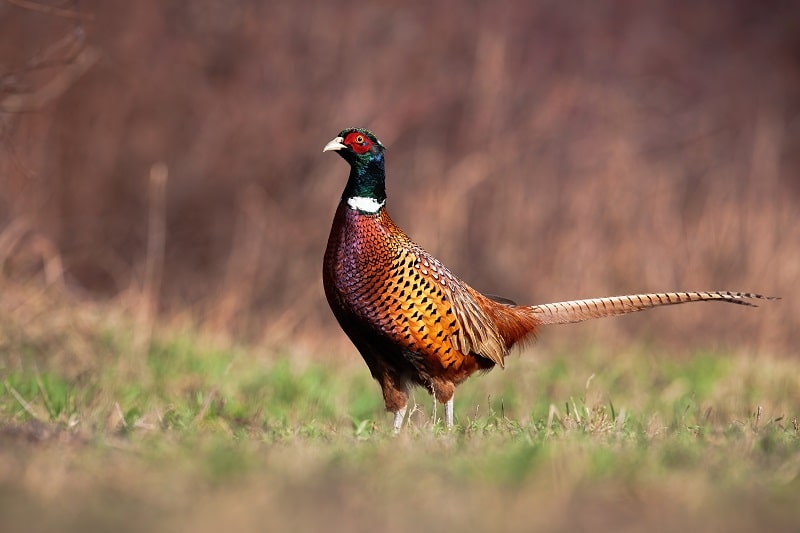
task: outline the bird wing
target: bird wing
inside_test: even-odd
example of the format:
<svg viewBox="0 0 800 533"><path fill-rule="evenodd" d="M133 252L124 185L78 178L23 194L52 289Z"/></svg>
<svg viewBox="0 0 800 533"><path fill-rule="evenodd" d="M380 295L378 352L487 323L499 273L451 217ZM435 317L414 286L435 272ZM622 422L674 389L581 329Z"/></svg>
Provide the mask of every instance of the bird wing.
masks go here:
<svg viewBox="0 0 800 533"><path fill-rule="evenodd" d="M387 280L382 292L388 296L386 307L392 318L392 335L397 341L411 349L439 358L443 366L459 365L463 355L471 353L490 360L502 366L507 348L494 322L482 309L478 300L480 296L457 278L440 262L418 246L411 244L397 254L392 266L393 273Z"/></svg>

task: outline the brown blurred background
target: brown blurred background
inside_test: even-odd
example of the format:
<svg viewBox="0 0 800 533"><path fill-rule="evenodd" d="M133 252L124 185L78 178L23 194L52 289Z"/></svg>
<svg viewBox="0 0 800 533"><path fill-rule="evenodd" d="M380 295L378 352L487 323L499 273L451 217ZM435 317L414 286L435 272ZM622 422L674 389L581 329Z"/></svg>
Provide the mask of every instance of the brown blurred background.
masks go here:
<svg viewBox="0 0 800 533"><path fill-rule="evenodd" d="M800 327L800 3L788 1L714 3L670 0L585 2L523 1L477 2L222 1L4 0L0 2L0 265L5 282L59 284L78 299L125 302L147 290L162 321L183 317L208 330L242 340L314 352L347 345L325 303L320 278L321 260L333 212L348 172L343 160L320 151L345 126L369 126L387 146L389 210L408 233L478 289L531 303L647 291L729 289L777 294L785 298L756 310L698 305L559 330L555 338L675 343L681 347L747 345L778 353L798 354ZM165 204L159 204L160 162L167 169Z"/></svg>

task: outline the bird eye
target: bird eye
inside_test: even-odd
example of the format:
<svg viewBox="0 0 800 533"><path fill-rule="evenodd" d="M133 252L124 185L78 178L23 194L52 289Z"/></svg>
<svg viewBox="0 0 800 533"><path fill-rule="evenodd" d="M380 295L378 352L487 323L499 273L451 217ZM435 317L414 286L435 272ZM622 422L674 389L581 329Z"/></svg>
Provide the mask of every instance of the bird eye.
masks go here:
<svg viewBox="0 0 800 533"><path fill-rule="evenodd" d="M363 144L364 142L364 137L360 135L356 137L355 141L359 144Z"/></svg>

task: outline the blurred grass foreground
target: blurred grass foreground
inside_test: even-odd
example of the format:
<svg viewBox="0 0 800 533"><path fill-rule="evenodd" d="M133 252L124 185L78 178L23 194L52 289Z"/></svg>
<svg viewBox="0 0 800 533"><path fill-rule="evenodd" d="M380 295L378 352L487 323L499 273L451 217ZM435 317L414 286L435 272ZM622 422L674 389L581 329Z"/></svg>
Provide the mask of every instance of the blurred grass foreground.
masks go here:
<svg viewBox="0 0 800 533"><path fill-rule="evenodd" d="M792 298L800 271L800 178L800 51L797 8L792 2L734 3L724 8L691 2L597 2L577 6L548 2L466 5L452 1L378 5L196 1L185 5L110 0L33 4L67 11L44 12L18 0L0 3L1 180L2 267L5 277L24 281L46 263L48 278L92 298L120 298L142 289L155 276L159 286L152 303L160 318L189 315L203 327L250 341L307 346L314 351L339 334L323 301L319 270L330 221L348 172L340 160L321 154L322 145L345 126L371 127L387 146L389 209L407 232L478 289L532 303L616 294L683 289L743 289L784 296L781 311L755 329L747 314L728 314L718 321L702 306L669 315L679 335L793 347L800 343L800 327L777 317L800 317L800 298ZM652 332L656 323L620 321L602 324L607 338ZM153 165L166 171L163 206L153 200ZM163 222L163 246L153 246L153 219Z"/></svg>
<svg viewBox="0 0 800 533"><path fill-rule="evenodd" d="M795 531L800 515L796 506L800 485L800 6L792 2L515 2L345 2L0 0L0 531L381 530L620 530ZM327 310L320 279L322 250L348 169L321 148L342 127L371 127L387 146L389 209L403 229L478 289L530 303L640 292L679 290L745 290L783 297L754 309L704 304L543 331L536 348L511 359L507 369L472 379L456 392L456 431L444 433L428 394L417 390L408 430L392 439L377 386Z"/></svg>
<svg viewBox="0 0 800 533"><path fill-rule="evenodd" d="M695 352L676 362L668 351L637 345L617 354L602 348L523 355L504 370L462 385L456 397L456 430L447 434L425 391L415 393L409 423L400 436L393 437L378 391L359 360L351 364L304 361L270 349L219 345L196 332L157 333L143 352L137 345L132 320L86 306L55 301L39 293L28 294L9 311L3 299L0 401L0 526L7 531L122 531L317 530L444 531L615 530L794 531L799 517L796 504L800 483L800 374L796 358L754 357L746 351Z"/></svg>

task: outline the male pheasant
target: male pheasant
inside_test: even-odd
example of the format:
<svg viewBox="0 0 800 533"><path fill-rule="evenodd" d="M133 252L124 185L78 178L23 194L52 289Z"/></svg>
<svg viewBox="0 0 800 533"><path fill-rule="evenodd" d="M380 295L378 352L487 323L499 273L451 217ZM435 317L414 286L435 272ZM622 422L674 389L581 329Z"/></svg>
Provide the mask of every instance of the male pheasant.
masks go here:
<svg viewBox="0 0 800 533"><path fill-rule="evenodd" d="M357 128L342 130L322 151L335 151L350 164L350 174L334 218L324 258L323 279L327 300L339 324L361 354L382 390L386 409L394 414L394 429L398 432L404 422L410 386L421 385L445 406L445 424L450 429L453 425L454 388L476 372L504 365L504 358L516 343L535 334L541 325L569 323L628 313L659 306L699 301L718 301L755 306L745 299L770 299L759 294L732 292L678 292L632 295L562 302L531 306L518 306L507 300L482 294L452 274L448 268L412 241L391 219L386 210L384 147L369 130Z"/></svg>

